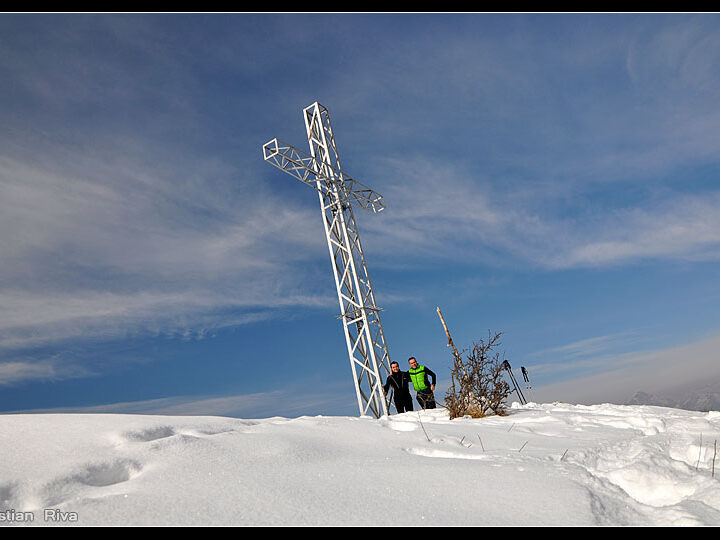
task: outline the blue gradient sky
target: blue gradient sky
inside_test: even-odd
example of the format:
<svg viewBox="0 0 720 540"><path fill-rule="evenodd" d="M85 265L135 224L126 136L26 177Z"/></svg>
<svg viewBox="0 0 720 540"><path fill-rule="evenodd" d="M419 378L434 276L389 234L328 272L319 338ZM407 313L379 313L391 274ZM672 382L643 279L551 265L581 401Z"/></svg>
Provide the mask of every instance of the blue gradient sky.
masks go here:
<svg viewBox="0 0 720 540"><path fill-rule="evenodd" d="M720 264L720 19L719 15L325 14L4 15L0 22L0 411L55 410L220 414L253 417L358 413L316 193L262 161L261 145L275 136L305 149L302 109L317 100L329 109L345 171L383 195L388 209L378 216L356 212L391 355L405 367L411 354L439 373L442 395L451 360L435 307L440 305L458 346L467 348L490 329L504 332L503 349L513 367L527 366L533 383L532 399L580 402L624 401L638 390L655 391L720 378Z"/></svg>

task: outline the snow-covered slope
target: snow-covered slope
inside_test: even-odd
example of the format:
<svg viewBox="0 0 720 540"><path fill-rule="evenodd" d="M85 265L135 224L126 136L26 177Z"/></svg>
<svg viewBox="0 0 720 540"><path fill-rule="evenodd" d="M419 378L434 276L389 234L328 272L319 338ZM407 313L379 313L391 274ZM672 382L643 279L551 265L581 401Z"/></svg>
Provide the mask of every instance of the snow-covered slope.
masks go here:
<svg viewBox="0 0 720 540"><path fill-rule="evenodd" d="M720 412L706 413L646 406L531 404L513 407L507 417L450 420L444 410L407 413L384 418L312 417L247 420L233 418L84 414L2 415L0 419L0 517L6 524L159 525L720 525L720 470L712 477L714 441L720 437Z"/></svg>

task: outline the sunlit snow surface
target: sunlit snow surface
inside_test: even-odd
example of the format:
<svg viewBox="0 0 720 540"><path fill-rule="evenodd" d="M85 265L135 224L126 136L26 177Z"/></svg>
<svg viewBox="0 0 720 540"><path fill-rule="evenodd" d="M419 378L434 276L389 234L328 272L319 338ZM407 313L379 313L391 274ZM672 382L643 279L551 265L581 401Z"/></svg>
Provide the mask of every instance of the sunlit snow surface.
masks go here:
<svg viewBox="0 0 720 540"><path fill-rule="evenodd" d="M193 417L93 414L0 415L0 525L595 525L720 525L720 470L712 477L713 462L720 469L714 446L720 435L720 412L698 412L647 406L532 404L511 407L509 416L450 420L445 409L408 413L381 418L331 417L270 418L251 420L222 417Z"/></svg>

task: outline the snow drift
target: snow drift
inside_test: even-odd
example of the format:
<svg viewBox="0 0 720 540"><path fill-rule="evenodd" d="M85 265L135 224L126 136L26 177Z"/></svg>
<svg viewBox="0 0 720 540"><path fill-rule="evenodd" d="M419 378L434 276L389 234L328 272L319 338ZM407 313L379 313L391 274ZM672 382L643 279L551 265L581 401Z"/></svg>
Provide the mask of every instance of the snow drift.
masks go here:
<svg viewBox="0 0 720 540"><path fill-rule="evenodd" d="M271 418L254 420L219 417L185 417L102 414L27 414L0 415L0 519L4 525L461 525L720 525L720 470L713 476L715 442L720 436L720 412L699 412L647 406L533 404L512 406L509 416L450 420L443 409L376 418L330 417Z"/></svg>

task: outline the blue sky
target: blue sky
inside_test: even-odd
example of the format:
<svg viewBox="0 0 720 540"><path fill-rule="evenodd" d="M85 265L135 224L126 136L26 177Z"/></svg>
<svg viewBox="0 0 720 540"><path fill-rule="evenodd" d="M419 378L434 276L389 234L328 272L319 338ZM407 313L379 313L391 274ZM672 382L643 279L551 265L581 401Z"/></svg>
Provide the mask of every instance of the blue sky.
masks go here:
<svg viewBox="0 0 720 540"><path fill-rule="evenodd" d="M440 306L460 349L494 330L504 332L503 350L513 367L527 366L533 383L532 399L587 403L628 399L638 390L653 391L720 378L716 352L720 343L720 18L714 14L340 14L26 15L0 14L0 396L0 411L61 410L252 416L358 413L316 194L311 189L262 161L261 144L275 137L306 149L302 109L317 100L329 109L344 170L385 197L386 211L377 215L356 213L392 359L404 366L412 354L447 382L451 358L435 308Z"/></svg>

